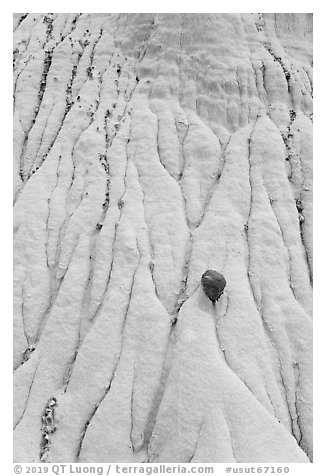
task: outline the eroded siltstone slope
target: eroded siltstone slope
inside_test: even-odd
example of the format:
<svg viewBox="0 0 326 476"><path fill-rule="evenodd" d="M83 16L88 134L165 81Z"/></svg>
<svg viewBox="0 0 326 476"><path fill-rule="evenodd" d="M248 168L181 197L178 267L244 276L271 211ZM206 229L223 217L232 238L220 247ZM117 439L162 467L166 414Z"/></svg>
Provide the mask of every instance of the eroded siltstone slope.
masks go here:
<svg viewBox="0 0 326 476"><path fill-rule="evenodd" d="M312 459L312 50L312 17L308 14L25 14L14 14L14 457L17 462L307 462ZM224 274L228 286L214 306L200 287L201 275L209 268Z"/></svg>

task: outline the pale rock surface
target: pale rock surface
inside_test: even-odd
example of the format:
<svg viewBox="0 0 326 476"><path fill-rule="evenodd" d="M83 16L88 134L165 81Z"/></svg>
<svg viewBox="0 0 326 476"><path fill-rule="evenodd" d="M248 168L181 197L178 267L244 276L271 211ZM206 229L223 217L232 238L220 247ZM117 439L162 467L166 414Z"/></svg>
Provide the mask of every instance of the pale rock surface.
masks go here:
<svg viewBox="0 0 326 476"><path fill-rule="evenodd" d="M20 462L310 462L312 456L312 14L25 14L14 14L14 460ZM215 269L226 277L226 290L215 306L204 294L199 282L205 269ZM51 421L45 424L46 411Z"/></svg>

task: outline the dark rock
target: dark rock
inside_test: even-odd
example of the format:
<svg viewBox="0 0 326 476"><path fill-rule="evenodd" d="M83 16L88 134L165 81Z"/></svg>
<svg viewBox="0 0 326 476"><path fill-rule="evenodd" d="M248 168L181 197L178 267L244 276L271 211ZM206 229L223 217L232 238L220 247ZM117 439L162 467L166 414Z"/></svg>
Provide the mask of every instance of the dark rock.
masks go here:
<svg viewBox="0 0 326 476"><path fill-rule="evenodd" d="M207 270L202 276L201 281L203 289L205 293L212 302L217 301L223 292L226 285L226 281L223 275L214 270Z"/></svg>

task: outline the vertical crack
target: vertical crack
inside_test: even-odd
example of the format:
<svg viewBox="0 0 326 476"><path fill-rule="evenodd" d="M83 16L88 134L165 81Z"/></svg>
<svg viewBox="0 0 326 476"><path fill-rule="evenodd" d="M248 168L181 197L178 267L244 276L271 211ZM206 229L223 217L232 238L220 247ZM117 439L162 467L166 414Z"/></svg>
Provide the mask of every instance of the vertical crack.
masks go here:
<svg viewBox="0 0 326 476"><path fill-rule="evenodd" d="M275 347L274 339L272 334L264 317L263 300L263 290L261 286L261 301L259 305L255 292L253 284L252 285L250 266L251 261L250 246L250 242L248 234L249 232L249 224L251 219L252 213L253 191L250 155L251 157L251 143L254 126L248 141L248 149L249 171L250 195L250 204L248 218L246 225L245 223L244 229L246 236L248 248L248 265L247 272L248 280L251 290L252 295L258 312L261 317L263 327L266 336L271 346ZM283 373L283 366L279 354L278 347L277 349L277 353L280 370L279 371L280 377L281 375L282 386L284 390L289 414L292 422L292 428L293 426L293 419L289 404L288 397L284 380Z"/></svg>
<svg viewBox="0 0 326 476"><path fill-rule="evenodd" d="M268 338L272 346L276 348L279 368L278 373L280 377L283 391L291 426L291 432L296 440L300 439L300 436L298 436L298 430L299 428L297 420L297 414L295 414L295 402L292 407L289 397L289 386L285 380L284 367L279 352L277 341L274 341L272 330L268 325L264 318L264 297L263 288L261 289L262 295L262 304L261 315L265 331Z"/></svg>
<svg viewBox="0 0 326 476"><path fill-rule="evenodd" d="M298 390L300 383L300 369L299 362L294 361L292 365L293 365L294 373L296 381L295 386L294 399L295 397L295 407L297 419L299 434L297 438L298 444L301 447L303 436L303 430L302 432L300 413L298 407ZM303 447L302 449L305 451Z"/></svg>
<svg viewBox="0 0 326 476"><path fill-rule="evenodd" d="M132 434L133 434L134 422L134 398L135 378L135 366L133 363L133 379L131 395L130 404L130 417L131 425L129 439L130 437L131 447L132 451L135 452L135 447L134 449Z"/></svg>
<svg viewBox="0 0 326 476"><path fill-rule="evenodd" d="M106 283L104 294L104 297L107 292L110 281L113 268L114 258L114 252L116 244L117 234L119 224L121 219L124 202L124 198L126 191L127 186L126 179L129 161L130 159L127 149L127 142L126 144L126 155L127 159L124 174L124 189L118 201L119 216L115 224L115 228L113 240L112 245L112 259L110 269ZM107 175L107 185L106 200L103 204L104 210L102 214L102 219L100 223L98 223L100 230L102 227L102 223L104 219L109 203L110 174L108 161L107 158L107 149L103 157L101 155L100 159L105 170ZM107 111L105 118L105 126L106 140L107 148L111 145L112 141L108 133L107 124L107 119L109 116L109 111ZM93 316L90 317L91 321L95 320L103 304L103 300L99 305L95 311Z"/></svg>
<svg viewBox="0 0 326 476"><path fill-rule="evenodd" d="M18 425L22 420L26 411L30 396L32 387L34 382L36 373L38 366L38 364L37 364L35 369L33 375L29 388L27 397L23 411L19 419L15 425L14 426L14 431Z"/></svg>
<svg viewBox="0 0 326 476"><path fill-rule="evenodd" d="M172 324L175 324L178 318L178 314L180 310L184 303L189 297L186 292L187 284L189 273L189 266L193 245L193 236L191 232L190 233L186 245L184 261L183 270L183 277L179 293L177 299L172 317ZM199 286L195 289L197 290Z"/></svg>
<svg viewBox="0 0 326 476"><path fill-rule="evenodd" d="M250 249L249 228L249 224L251 220L252 213L253 199L252 171L251 170L251 162L250 158L251 154L251 144L253 131L255 126L253 126L250 136L248 139L248 151L249 173L250 196L250 200L249 211L247 221L244 226L244 230L246 238L247 243L248 255L247 276L251 291L252 296L257 309L260 314L260 306L258 303L257 297L255 293L253 284L251 278L252 275L251 270L251 253Z"/></svg>
<svg viewBox="0 0 326 476"><path fill-rule="evenodd" d="M129 297L126 310L124 316L121 329L121 335L122 343L121 341L120 351L115 363L112 374L107 386L98 402L95 406L93 411L87 421L84 427L80 441L78 447L76 455L76 461L78 460L86 433L87 429L101 404L110 391L112 384L116 375L116 371L121 358L122 353L124 346L124 338L123 336L126 324L128 314L132 297L133 289L135 280L135 276L137 271L140 259L140 255L135 270L133 274L131 286L129 294Z"/></svg>
<svg viewBox="0 0 326 476"><path fill-rule="evenodd" d="M26 174L24 171L24 156L30 131L31 131L36 121L42 102L46 87L47 83L47 78L48 74L52 61L54 47L45 50L45 55L39 89L38 94L38 99L37 104L34 110L34 116L31 125L29 129L25 134L22 150L20 158L20 176L23 182L27 181L28 175L28 171Z"/></svg>
<svg viewBox="0 0 326 476"><path fill-rule="evenodd" d="M282 58L276 55L273 51L271 47L270 43L264 42L262 43L264 47L269 53L272 56L273 60L280 64L281 67L283 71L287 84L287 91L290 96L292 102L293 104L292 91L292 84L293 80L292 76L290 72L287 68L282 60Z"/></svg>
<svg viewBox="0 0 326 476"><path fill-rule="evenodd" d="M287 245L282 227L280 223L276 212L273 203L274 205L275 199L273 198L269 198L270 204L271 204L271 208L273 212L281 234L283 243L288 255L288 280L289 286L292 292L293 296L300 306L302 306L301 305L296 295L294 285L293 287L292 270L292 260L290 250Z"/></svg>
<svg viewBox="0 0 326 476"><path fill-rule="evenodd" d="M204 421L202 421L199 428L198 435L196 441L195 446L192 452L192 454L188 462L189 463L191 463L193 460L196 454L196 452L198 448L198 444L199 442Z"/></svg>
<svg viewBox="0 0 326 476"><path fill-rule="evenodd" d="M216 178L214 183L211 187L207 194L207 196L203 208L200 219L196 227L197 228L200 226L203 221L203 220L208 209L215 192L217 188L222 174L224 169L226 153L227 152L227 148L231 139L231 135L230 135L227 142L222 149L219 166L216 173Z"/></svg>

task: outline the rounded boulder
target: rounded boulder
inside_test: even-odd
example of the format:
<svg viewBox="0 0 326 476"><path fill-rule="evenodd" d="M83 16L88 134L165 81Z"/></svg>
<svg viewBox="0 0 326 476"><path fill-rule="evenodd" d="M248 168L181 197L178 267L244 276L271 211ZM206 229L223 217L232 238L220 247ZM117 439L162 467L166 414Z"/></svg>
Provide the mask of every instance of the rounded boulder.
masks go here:
<svg viewBox="0 0 326 476"><path fill-rule="evenodd" d="M206 270L201 279L201 283L204 291L207 296L212 302L216 302L219 298L223 292L226 285L226 281L223 275L215 270Z"/></svg>

